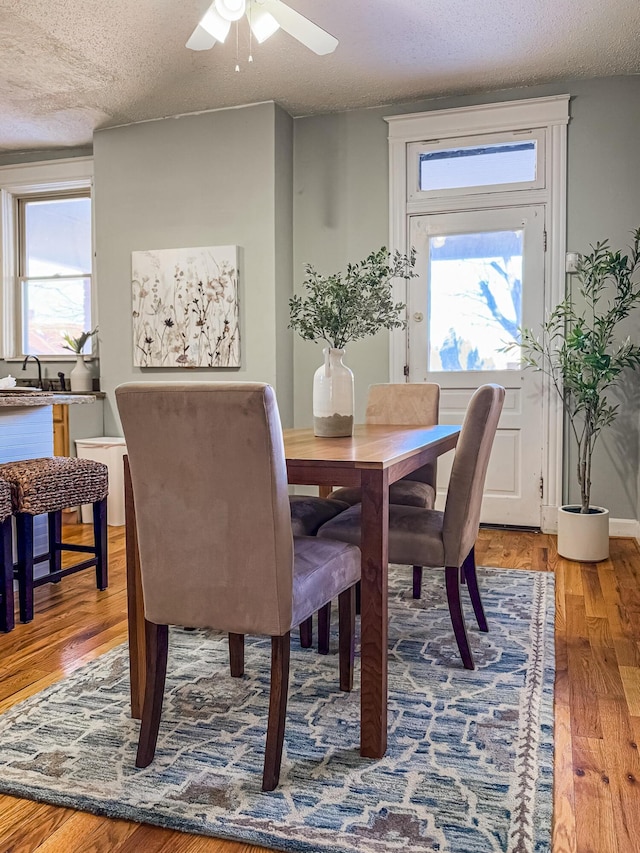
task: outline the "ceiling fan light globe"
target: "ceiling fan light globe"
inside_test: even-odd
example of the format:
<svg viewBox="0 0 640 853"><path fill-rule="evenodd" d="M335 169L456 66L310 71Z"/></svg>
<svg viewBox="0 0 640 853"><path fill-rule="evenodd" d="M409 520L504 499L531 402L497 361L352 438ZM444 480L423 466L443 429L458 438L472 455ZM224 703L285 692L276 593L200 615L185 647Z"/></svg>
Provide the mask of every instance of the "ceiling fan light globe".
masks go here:
<svg viewBox="0 0 640 853"><path fill-rule="evenodd" d="M191 50L198 51L202 51L210 49L216 44L216 39L202 27L198 25L186 43L186 47Z"/></svg>
<svg viewBox="0 0 640 853"><path fill-rule="evenodd" d="M244 14L246 10L246 0L215 0L215 8L219 16L226 21L231 22L239 20Z"/></svg>
<svg viewBox="0 0 640 853"><path fill-rule="evenodd" d="M254 36L259 43L263 43L281 27L272 15L258 6L252 7L249 19L252 32Z"/></svg>
<svg viewBox="0 0 640 853"><path fill-rule="evenodd" d="M207 11L201 20L199 26L220 42L224 42L227 36L231 26L230 22L225 20L219 16L213 4Z"/></svg>

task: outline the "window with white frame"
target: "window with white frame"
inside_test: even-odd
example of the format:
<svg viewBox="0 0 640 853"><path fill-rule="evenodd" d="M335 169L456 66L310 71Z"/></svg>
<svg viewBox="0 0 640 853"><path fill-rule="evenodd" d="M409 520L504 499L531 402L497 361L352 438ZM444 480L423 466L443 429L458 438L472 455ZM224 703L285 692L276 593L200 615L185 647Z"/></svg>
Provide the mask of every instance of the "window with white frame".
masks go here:
<svg viewBox="0 0 640 853"><path fill-rule="evenodd" d="M523 190L544 187L544 171L543 167L545 152L543 131L534 129L511 133L494 133L490 135L471 135L461 138L414 143L408 146L408 200L415 200L438 196L465 196L496 191Z"/></svg>
<svg viewBox="0 0 640 853"><path fill-rule="evenodd" d="M4 320L3 327L3 350L5 358L20 358L30 354L57 360L72 355L63 347L65 334L75 337L94 326L92 299L92 274L93 260L91 182L91 161L80 159L0 169L1 219Z"/></svg>
<svg viewBox="0 0 640 853"><path fill-rule="evenodd" d="M21 354L50 355L65 355L63 334L79 337L82 332L91 328L91 280L92 258L91 223L91 200L89 192L82 194L60 194L16 199L19 249L16 303L17 309L18 342Z"/></svg>

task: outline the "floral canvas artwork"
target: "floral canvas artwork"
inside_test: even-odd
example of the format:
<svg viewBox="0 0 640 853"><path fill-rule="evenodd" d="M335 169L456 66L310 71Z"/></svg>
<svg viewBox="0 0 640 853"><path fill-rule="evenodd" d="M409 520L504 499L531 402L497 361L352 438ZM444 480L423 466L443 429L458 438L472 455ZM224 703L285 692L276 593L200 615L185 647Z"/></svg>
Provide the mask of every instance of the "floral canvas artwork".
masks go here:
<svg viewBox="0 0 640 853"><path fill-rule="evenodd" d="M179 249L137 251L132 253L133 341L134 367L240 367L240 353L238 298L238 246L219 246Z"/></svg>

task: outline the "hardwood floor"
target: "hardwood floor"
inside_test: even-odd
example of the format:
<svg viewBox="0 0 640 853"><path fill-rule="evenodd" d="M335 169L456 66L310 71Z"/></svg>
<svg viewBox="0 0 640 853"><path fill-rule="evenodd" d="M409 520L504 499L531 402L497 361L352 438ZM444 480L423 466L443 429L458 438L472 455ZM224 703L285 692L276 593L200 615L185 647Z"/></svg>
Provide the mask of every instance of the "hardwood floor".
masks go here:
<svg viewBox="0 0 640 853"><path fill-rule="evenodd" d="M640 646L640 549L633 539L612 539L611 560L597 564L578 564L558 557L553 536L482 529L476 551L478 565L556 572L556 644L557 666L555 701L556 734L554 826L554 853L636 853L640 848ZM36 591L36 619L29 625L18 625L10 635L0 634L0 712L40 690L126 639L126 614L123 528L110 528L110 587L98 593L91 570ZM0 853L136 853L257 853L261 848L191 835L0 796ZM67 527L71 542L88 535L88 526Z"/></svg>

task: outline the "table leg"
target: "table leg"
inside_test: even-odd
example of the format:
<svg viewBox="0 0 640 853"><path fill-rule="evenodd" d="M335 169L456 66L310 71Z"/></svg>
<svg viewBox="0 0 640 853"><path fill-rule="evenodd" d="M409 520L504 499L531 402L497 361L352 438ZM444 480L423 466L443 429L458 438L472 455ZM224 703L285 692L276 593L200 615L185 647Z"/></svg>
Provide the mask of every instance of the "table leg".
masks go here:
<svg viewBox="0 0 640 853"><path fill-rule="evenodd" d="M130 677L131 713L133 718L141 719L144 700L146 672L146 647L144 617L144 604L140 570L135 510L128 457L124 455L125 520L126 526L126 566Z"/></svg>
<svg viewBox="0 0 640 853"><path fill-rule="evenodd" d="M361 539L362 564L361 595L361 756L373 758L383 758L387 745L387 714L388 596L388 473L382 469L363 469L361 474L362 500Z"/></svg>

